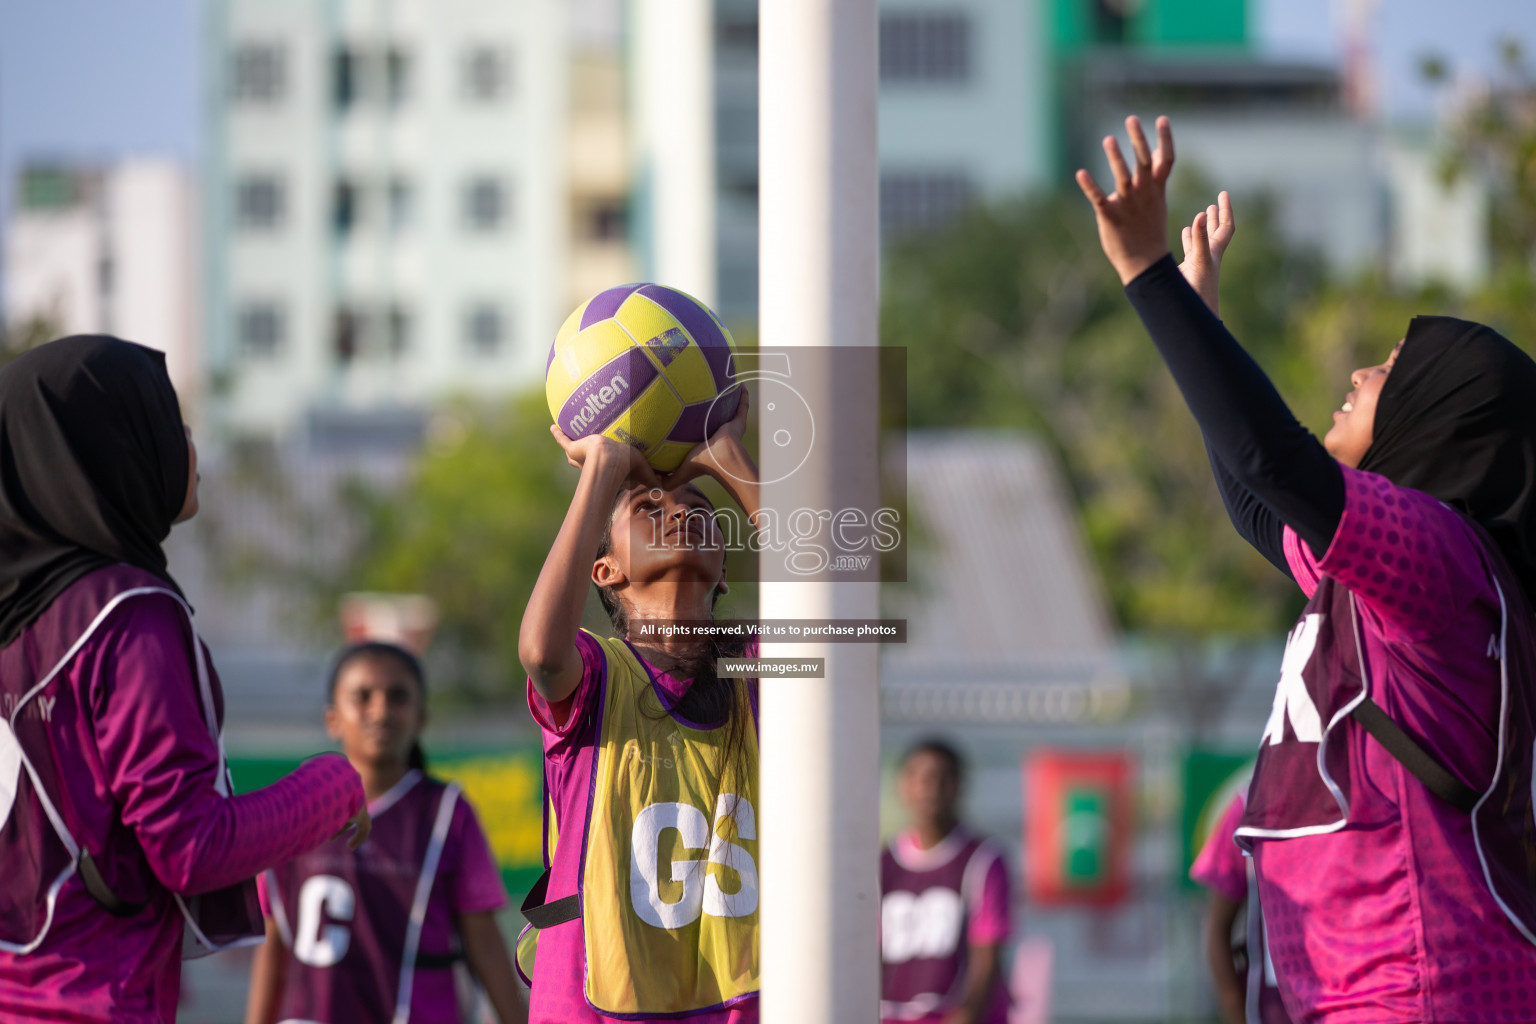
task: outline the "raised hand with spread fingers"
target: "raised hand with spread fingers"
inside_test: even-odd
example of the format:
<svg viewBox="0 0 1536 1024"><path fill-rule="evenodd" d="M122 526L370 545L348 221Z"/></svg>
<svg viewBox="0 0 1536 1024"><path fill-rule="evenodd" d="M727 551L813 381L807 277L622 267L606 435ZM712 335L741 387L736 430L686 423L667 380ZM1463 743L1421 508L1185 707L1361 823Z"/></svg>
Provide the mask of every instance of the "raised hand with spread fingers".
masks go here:
<svg viewBox="0 0 1536 1024"><path fill-rule="evenodd" d="M1229 192L1223 191L1218 194L1217 202L1195 216L1191 225L1182 229L1181 236L1184 259L1178 269L1214 314L1219 316L1218 299L1220 266L1224 254L1235 232L1235 223Z"/></svg>
<svg viewBox="0 0 1536 1024"><path fill-rule="evenodd" d="M1174 146L1169 120L1162 116L1156 121L1157 149L1152 151L1138 117L1130 116L1125 121L1135 160L1134 168L1127 165L1116 138L1107 135L1102 143L1115 181L1115 191L1107 195L1085 168L1078 171L1075 180L1094 207L1102 249L1126 285L1168 252L1166 184L1174 162Z"/></svg>

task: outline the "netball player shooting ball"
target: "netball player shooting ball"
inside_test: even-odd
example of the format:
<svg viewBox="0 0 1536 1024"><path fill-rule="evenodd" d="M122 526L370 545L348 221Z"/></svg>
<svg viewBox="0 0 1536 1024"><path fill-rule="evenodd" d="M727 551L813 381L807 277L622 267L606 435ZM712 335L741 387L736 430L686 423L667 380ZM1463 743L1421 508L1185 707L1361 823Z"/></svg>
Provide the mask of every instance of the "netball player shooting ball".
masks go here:
<svg viewBox="0 0 1536 1024"><path fill-rule="evenodd" d="M1077 180L1095 208L1101 242L1204 434L1219 487L1237 529L1311 598L1289 641L1237 836L1252 853L1271 960L1285 1008L1296 1022L1536 1021L1536 823L1532 817L1532 756L1536 735L1536 629L1530 609L1536 571L1536 364L1489 327L1443 317L1416 317L1383 363L1355 371L1332 427L1320 442L1297 423L1267 378L1216 318L1216 274L1232 224L1229 202L1194 218L1182 268L1167 254L1165 184L1174 159L1171 129L1160 119L1155 153L1134 117L1127 122L1136 161L1129 167L1112 137L1105 140L1116 189L1107 196L1084 170Z"/></svg>
<svg viewBox="0 0 1536 1024"><path fill-rule="evenodd" d="M373 1021L401 1024L457 1024L467 1018L458 1003L451 967L462 957L484 990L501 1024L523 1024L527 1011L494 913L507 903L498 870L474 812L457 787L429 778L419 736L425 723L424 676L418 659L406 649L383 642L364 642L343 650L331 675L326 727L361 776L375 826L368 841L354 850L336 841L267 872L261 879L267 939L254 961L246 1024L272 1024L276 1021L328 1024Z"/></svg>
<svg viewBox="0 0 1536 1024"><path fill-rule="evenodd" d="M631 636L627 624L640 620L707 620L725 585L725 549L708 498L688 481L704 474L718 481L754 522L759 511L756 467L740 442L748 413L745 394L735 415L665 480L658 479L637 449L596 435L571 442L557 427L552 430L580 477L572 503L532 593L521 627L518 650L528 675L530 708L543 733L547 793L547 883L541 907L528 913L537 930L520 943L518 964L531 978L530 1020L558 1024L685 1017L706 1024L740 1024L757 1020L758 958L755 692L742 680L715 677L716 644ZM599 637L578 628L590 580L614 622L615 636Z"/></svg>

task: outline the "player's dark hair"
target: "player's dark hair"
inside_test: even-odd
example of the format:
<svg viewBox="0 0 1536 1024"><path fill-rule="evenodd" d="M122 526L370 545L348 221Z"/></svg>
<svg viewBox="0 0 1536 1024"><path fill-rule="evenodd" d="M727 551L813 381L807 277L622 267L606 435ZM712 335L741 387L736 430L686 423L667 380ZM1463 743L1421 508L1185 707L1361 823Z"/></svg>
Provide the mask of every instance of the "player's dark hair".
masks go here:
<svg viewBox="0 0 1536 1024"><path fill-rule="evenodd" d="M947 762L957 782L964 782L966 768L964 759L955 746L943 738L935 736L927 736L919 739L906 748L899 762L904 767L918 754L929 754L938 757Z"/></svg>
<svg viewBox="0 0 1536 1024"><path fill-rule="evenodd" d="M726 782L742 773L747 729L752 727L751 691L745 680L717 677L716 659L740 656L745 648L739 641L699 641L688 656L680 659L673 673L693 679L688 690L670 711L691 722L708 726L723 725L725 733L721 754L721 792L726 791ZM629 615L614 587L597 587L598 598L619 636L628 637ZM617 495L594 560L611 554L614 514L628 493L622 489ZM652 693L653 707L642 707L642 713L657 719L667 717L669 712ZM711 598L711 616L720 596L718 588Z"/></svg>
<svg viewBox="0 0 1536 1024"><path fill-rule="evenodd" d="M370 640L352 644L342 650L334 662L329 676L328 699L334 703L334 695L342 673L346 667L355 661L368 658L393 659L403 666L417 685L419 694L424 706L426 695L425 676L420 661L415 654L396 644L382 641ZM407 763L409 768L425 773L428 768L424 752L419 741L414 741L408 754Z"/></svg>

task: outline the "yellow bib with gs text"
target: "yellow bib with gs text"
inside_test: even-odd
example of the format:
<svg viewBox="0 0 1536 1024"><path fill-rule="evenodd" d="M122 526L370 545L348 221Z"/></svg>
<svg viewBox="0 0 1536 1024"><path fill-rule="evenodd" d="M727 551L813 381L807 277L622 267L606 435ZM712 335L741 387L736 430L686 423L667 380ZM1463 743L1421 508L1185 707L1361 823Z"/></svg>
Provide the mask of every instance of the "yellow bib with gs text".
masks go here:
<svg viewBox="0 0 1536 1024"><path fill-rule="evenodd" d="M582 912L587 969L586 996L593 1007L607 1014L683 1014L711 1010L755 993L759 989L757 836L756 821L758 745L745 683L737 680L737 715L747 715L737 770L729 771L722 787L727 728L700 726L669 712L668 700L625 641L600 637L607 661L585 860L582 871Z"/></svg>

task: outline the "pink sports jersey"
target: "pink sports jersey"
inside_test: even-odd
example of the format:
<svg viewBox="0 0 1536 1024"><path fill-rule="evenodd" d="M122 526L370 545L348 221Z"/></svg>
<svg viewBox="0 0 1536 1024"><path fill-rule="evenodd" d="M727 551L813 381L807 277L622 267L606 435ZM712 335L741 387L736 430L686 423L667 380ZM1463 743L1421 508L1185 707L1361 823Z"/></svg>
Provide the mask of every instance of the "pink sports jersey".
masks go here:
<svg viewBox="0 0 1536 1024"><path fill-rule="evenodd" d="M1536 949L1518 932L1485 884L1469 815L1436 798L1351 719L1319 716L1300 677L1312 658L1304 624L1293 634L1242 832L1248 836L1264 784L1264 752L1303 741L1322 727L1342 730L1328 759L1347 797L1347 822L1333 831L1253 839L1255 863L1273 962L1288 1012L1298 1022L1340 1024L1434 1021L1480 1022L1536 1020ZM1481 793L1488 787L1498 760L1501 605L1477 529L1439 501L1375 475L1343 468L1347 503L1333 542L1320 560L1287 529L1284 546L1295 577L1310 597L1327 577L1347 587L1358 609L1360 648L1372 698L1432 755ZM1484 849L1489 861L1521 858L1520 850ZM1347 656L1355 657L1353 637L1343 632ZM1509 630L1531 629L1512 614ZM1271 804L1286 797L1279 790L1264 797Z"/></svg>
<svg viewBox="0 0 1536 1024"><path fill-rule="evenodd" d="M338 959L321 967L307 967L293 960L293 946L288 946L287 991L280 1004L285 1018L339 1022L392 1017L399 986L406 927L396 927L375 946L359 929L408 919L427 841L444 787L414 771L368 805L374 824L368 840L354 852L338 839L259 877L262 913L274 917L269 887L274 876L284 878L282 933L316 947L323 928L329 932L328 950L343 947ZM417 965L412 973L409 1020L413 1024L458 1024L462 1016L447 958L459 949L455 928L456 915L497 911L508 904L499 871L473 808L461 794L455 801L425 909L417 951L443 966ZM304 921L301 890L316 875L332 886L351 883L341 902L354 903L343 922L321 908ZM392 913L382 913L368 902L386 894L393 904ZM308 987L299 985L299 972L307 969L314 977Z"/></svg>
<svg viewBox="0 0 1536 1024"><path fill-rule="evenodd" d="M563 836L580 837L582 824L587 821L598 729L597 715L605 657L596 640L580 631L575 642L583 662L583 678L572 696L552 707L527 683L529 708L541 729L545 753L546 786ZM535 983L530 994L530 1024L618 1024L620 1019L595 1012L585 999L585 950L580 919L539 932ZM690 1024L752 1024L758 1020L758 1005L755 997L733 1006L686 1017ZM574 857L557 864L548 886L551 893L577 892L582 860ZM679 680L646 664L656 682L674 701L686 693L692 680ZM749 645L745 656L755 656L755 642Z"/></svg>
<svg viewBox="0 0 1536 1024"><path fill-rule="evenodd" d="M963 977L966 956L959 942L939 940L938 935L951 927L944 909L936 909L953 898L937 903L927 894L932 888L950 889L963 900L964 944L970 946L1002 945L1011 933L1011 902L1007 863L995 843L973 836L959 826L933 848L923 850L913 829L902 830L895 836L882 863L882 955L886 989L882 994L882 1019L890 1024L942 1024L952 1006L913 1016L900 1015L912 1005L896 1001L911 994L901 982L900 973L908 968L924 972L914 991L929 994L933 978ZM1009 1004L1007 988L1000 973L991 998L977 1024L1007 1024ZM892 914L889 896L892 889L919 895L916 901L908 899L908 914ZM919 951L913 947L933 946L937 943L951 948ZM898 938L891 930L903 926L909 933ZM926 903L927 913L916 908ZM896 953L894 946L908 947Z"/></svg>
<svg viewBox="0 0 1536 1024"><path fill-rule="evenodd" d="M1230 802L1213 828L1191 867L1190 878L1204 888L1216 891L1233 903L1242 903L1247 899L1248 881L1247 859L1232 838L1244 813L1242 795L1238 794Z"/></svg>
<svg viewBox="0 0 1536 1024"><path fill-rule="evenodd" d="M0 954L0 1020L159 1024L176 1019L184 921L170 893L203 893L253 878L260 870L318 844L336 832L364 804L360 779L345 759L333 754L314 758L274 786L240 797L222 797L215 786L220 753L204 718L192 654L193 635L182 606L169 596L148 595L129 599L113 610L62 670L46 713L53 756L66 771L60 809L72 834L96 860L107 883L125 901L149 904L133 917L112 917L87 893L77 874L64 881L47 937L32 954ZM30 644L75 602L98 599L101 588L118 591L163 583L142 570L117 565L81 577L15 643ZM0 872L0 902L33 896L3 891L12 875ZM217 716L222 721L222 696L216 677L211 681Z"/></svg>

